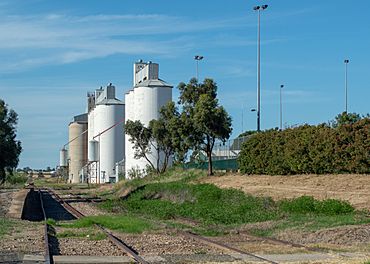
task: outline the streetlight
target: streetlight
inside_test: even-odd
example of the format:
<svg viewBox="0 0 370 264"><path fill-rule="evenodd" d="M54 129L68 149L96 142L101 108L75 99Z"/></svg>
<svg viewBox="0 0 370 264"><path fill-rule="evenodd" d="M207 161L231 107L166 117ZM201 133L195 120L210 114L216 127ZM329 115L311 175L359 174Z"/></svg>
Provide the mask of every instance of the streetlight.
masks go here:
<svg viewBox="0 0 370 264"><path fill-rule="evenodd" d="M257 39L258 37L257 54L257 131L260 131L260 12L261 10L265 10L268 6L269 5L262 5L260 6L255 6L253 9L258 12L258 34Z"/></svg>
<svg viewBox="0 0 370 264"><path fill-rule="evenodd" d="M250 111L251 112L255 112L258 111L254 108L251 108Z"/></svg>
<svg viewBox="0 0 370 264"><path fill-rule="evenodd" d="M242 121L241 119L242 123L241 121L242 129L242 134L244 131L244 110L242 105Z"/></svg>
<svg viewBox="0 0 370 264"><path fill-rule="evenodd" d="M349 60L347 59L344 60L345 66L345 112L346 114L348 109L347 105L348 107L347 100L347 93L348 95L347 90L348 92L347 85L347 66L349 62Z"/></svg>
<svg viewBox="0 0 370 264"><path fill-rule="evenodd" d="M199 69L198 68L199 66L198 65L199 61L203 59L204 57L200 55L196 55L194 58L196 61L196 77L198 82L199 82L198 73Z"/></svg>
<svg viewBox="0 0 370 264"><path fill-rule="evenodd" d="M283 113L282 104L282 90L284 86L285 85L280 85L280 130L282 130L282 118L283 114L282 111Z"/></svg>

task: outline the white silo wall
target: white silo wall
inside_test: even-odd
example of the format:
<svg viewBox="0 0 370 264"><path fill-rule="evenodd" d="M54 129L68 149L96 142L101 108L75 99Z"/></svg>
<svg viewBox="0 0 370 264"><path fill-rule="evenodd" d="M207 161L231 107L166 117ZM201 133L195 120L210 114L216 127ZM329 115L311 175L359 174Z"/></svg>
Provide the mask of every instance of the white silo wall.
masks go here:
<svg viewBox="0 0 370 264"><path fill-rule="evenodd" d="M125 98L126 108L126 119L130 119L134 121L138 120L146 126L148 126L150 121L153 119L159 119L159 112L160 108L172 100L172 87L148 87L140 86L134 88L132 93L131 91L127 94ZM133 168L137 168L144 171L148 163L144 158L138 160L134 158L134 151L132 148L132 144L128 142L128 137L126 134L126 177L129 177L128 172ZM152 152L148 157L153 164L156 164L157 156L156 152L153 149Z"/></svg>
<svg viewBox="0 0 370 264"><path fill-rule="evenodd" d="M120 124L105 132L105 130L118 123L124 119L124 104L98 104L94 110L94 124L95 140L99 141L99 164L98 166L100 174L100 179L98 179L98 183L109 182L109 177L115 177L118 181L118 176L115 172L115 167L116 163L122 161L124 156L124 137L123 124ZM99 136L96 136L103 132L104 133Z"/></svg>
<svg viewBox="0 0 370 264"><path fill-rule="evenodd" d="M129 120L133 121L134 119L135 121L134 101L134 91L132 90L125 94L125 123ZM134 154L133 145L134 144L129 141L129 136L125 134L125 164L126 164L125 168L127 168L127 164L133 164L134 160ZM125 169L126 170L125 172L127 178L127 169Z"/></svg>
<svg viewBox="0 0 370 264"><path fill-rule="evenodd" d="M88 139L89 141L93 140L93 136L95 135L94 130L94 112L93 110L88 113Z"/></svg>
<svg viewBox="0 0 370 264"><path fill-rule="evenodd" d="M96 134L95 131L94 126L95 122L95 109L92 109L88 114L88 140L89 142L93 140L94 135ZM93 183L97 183L97 168L98 170L97 162L95 162L89 161L89 165L88 169L89 173L88 173L89 178L89 182ZM91 148L91 145L89 143L88 148L88 153L92 151L90 148Z"/></svg>

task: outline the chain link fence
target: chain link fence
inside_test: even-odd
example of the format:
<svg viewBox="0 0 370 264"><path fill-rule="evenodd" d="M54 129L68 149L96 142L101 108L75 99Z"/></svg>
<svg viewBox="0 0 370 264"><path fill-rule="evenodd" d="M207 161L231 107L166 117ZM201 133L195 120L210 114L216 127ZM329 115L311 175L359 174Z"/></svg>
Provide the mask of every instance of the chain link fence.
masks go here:
<svg viewBox="0 0 370 264"><path fill-rule="evenodd" d="M246 137L241 137L229 140L225 142L220 141L216 141L212 152L212 160L219 160L234 159L238 157L242 147L242 144L248 140L251 136L244 136Z"/></svg>

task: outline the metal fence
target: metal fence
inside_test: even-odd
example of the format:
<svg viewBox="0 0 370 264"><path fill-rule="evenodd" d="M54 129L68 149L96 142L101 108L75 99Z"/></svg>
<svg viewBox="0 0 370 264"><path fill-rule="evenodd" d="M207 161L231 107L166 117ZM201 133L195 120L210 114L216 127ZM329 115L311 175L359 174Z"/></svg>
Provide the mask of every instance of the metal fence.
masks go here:
<svg viewBox="0 0 370 264"><path fill-rule="evenodd" d="M252 137L250 136L243 137L232 139L225 142L217 141L214 146L212 153L212 158L213 168L216 170L234 170L232 171L238 170L237 156L239 156L243 143ZM206 160L205 154L203 153L204 158L196 162L189 162L184 164L184 168L208 169L208 163Z"/></svg>
<svg viewBox="0 0 370 264"><path fill-rule="evenodd" d="M238 138L228 140L225 142L220 141L216 141L212 152L212 160L219 160L234 159L238 157L242 147L242 144L248 140L251 136L247 136Z"/></svg>

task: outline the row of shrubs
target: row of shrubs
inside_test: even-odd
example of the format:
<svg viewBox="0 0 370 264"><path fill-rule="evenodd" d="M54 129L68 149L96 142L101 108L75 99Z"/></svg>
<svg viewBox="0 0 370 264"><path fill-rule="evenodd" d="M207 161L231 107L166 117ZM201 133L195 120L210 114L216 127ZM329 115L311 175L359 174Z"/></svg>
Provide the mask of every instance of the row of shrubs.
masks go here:
<svg viewBox="0 0 370 264"><path fill-rule="evenodd" d="M370 117L363 117L353 122L335 123L331 125L327 124L313 125L303 125L298 127L286 129L282 131L275 129L262 132L255 135L243 145L238 161L241 172L249 174L267 174L272 175L301 174L316 173L314 174L335 173L370 173Z"/></svg>

